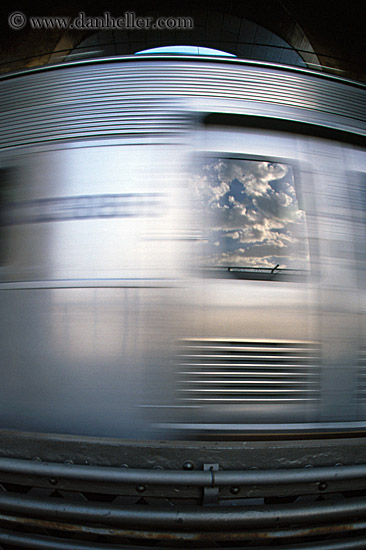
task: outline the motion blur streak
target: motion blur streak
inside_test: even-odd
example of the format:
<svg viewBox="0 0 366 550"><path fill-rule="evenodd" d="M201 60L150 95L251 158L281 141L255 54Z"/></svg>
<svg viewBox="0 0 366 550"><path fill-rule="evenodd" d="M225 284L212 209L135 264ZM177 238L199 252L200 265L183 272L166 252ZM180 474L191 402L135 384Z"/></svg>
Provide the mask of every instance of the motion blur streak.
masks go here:
<svg viewBox="0 0 366 550"><path fill-rule="evenodd" d="M236 437L278 426L288 432L295 425L305 432L313 429L366 427L365 347L366 167L362 145L364 88L333 77L314 76L311 72L229 60L195 59L146 61L142 55L135 61L66 65L46 71L30 71L2 81L0 90L6 115L1 133L0 216L0 271L1 349L0 428L45 432L138 439L158 437L198 437L204 433L236 433ZM222 114L227 119L206 124L210 114ZM286 127L273 124L275 117L290 124Z"/></svg>

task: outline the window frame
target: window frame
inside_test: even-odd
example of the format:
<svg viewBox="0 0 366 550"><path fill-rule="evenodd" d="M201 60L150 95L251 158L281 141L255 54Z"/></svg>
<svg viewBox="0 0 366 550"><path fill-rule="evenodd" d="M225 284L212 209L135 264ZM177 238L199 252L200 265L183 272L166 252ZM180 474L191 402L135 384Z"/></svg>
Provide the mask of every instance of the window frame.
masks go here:
<svg viewBox="0 0 366 550"><path fill-rule="evenodd" d="M199 273L200 277L219 279L258 281L297 282L301 283L308 282L313 273L312 264L312 248L310 242L308 229L307 216L308 211L303 192L303 183L301 175L304 170L310 173L310 168L298 160L287 157L282 157L271 155L256 154L243 152L244 153L230 153L229 151L211 150L201 150L194 153L193 165L196 166L204 159L223 159L238 160L258 162L266 162L276 164L283 164L291 166L294 186L297 200L299 208L304 211L305 219L304 223L305 229L306 239L308 247L308 258L307 263L309 267L307 270L289 268L275 269L275 265L273 268L266 268L252 267L242 268L234 266L194 266L194 271Z"/></svg>

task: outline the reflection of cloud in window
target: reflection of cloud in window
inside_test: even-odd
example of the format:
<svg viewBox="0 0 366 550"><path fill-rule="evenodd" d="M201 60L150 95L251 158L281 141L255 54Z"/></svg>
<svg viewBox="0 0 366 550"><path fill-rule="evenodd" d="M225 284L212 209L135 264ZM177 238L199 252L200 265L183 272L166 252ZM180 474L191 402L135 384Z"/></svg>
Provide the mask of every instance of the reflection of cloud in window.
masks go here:
<svg viewBox="0 0 366 550"><path fill-rule="evenodd" d="M205 222L208 233L204 254L204 262L209 265L228 266L244 266L272 267L278 263L282 267L305 268L307 261L307 246L304 237L304 213L298 206L291 167L282 164L234 159L216 159L204 163L200 174L194 175L191 182L196 202L205 215Z"/></svg>
<svg viewBox="0 0 366 550"><path fill-rule="evenodd" d="M235 182L241 183L245 189L247 196L259 196L265 194L270 188L270 182L274 180L278 180L284 177L288 170L286 166L267 162L239 161L228 160L219 160L213 167L213 171L217 173L217 178L220 182L224 182L231 185Z"/></svg>

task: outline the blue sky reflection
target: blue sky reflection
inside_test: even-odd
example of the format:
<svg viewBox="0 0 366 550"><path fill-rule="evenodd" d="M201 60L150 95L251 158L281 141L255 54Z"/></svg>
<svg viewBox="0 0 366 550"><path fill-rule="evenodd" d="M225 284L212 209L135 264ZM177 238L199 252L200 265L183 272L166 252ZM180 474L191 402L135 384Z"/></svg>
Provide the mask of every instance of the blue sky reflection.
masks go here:
<svg viewBox="0 0 366 550"><path fill-rule="evenodd" d="M216 158L203 161L201 169L191 177L191 183L196 203L203 214L206 233L204 249L198 252L206 266L264 267L272 268L278 264L281 268L304 269L308 268L308 254L304 211L300 209L296 195L292 166L270 162L223 158Z"/></svg>

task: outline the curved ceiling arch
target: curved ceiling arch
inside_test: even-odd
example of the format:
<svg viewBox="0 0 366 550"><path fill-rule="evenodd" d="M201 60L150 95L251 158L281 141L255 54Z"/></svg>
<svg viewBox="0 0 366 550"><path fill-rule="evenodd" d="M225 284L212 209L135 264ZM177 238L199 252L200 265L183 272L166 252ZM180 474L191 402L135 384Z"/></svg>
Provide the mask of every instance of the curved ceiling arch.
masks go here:
<svg viewBox="0 0 366 550"><path fill-rule="evenodd" d="M309 41L295 21L279 30L286 31L286 36L278 34L276 22L272 21L272 27L268 28L262 24L239 15L231 15L220 11L204 10L193 10L192 17L194 24L194 28L190 30L130 31L124 30L101 30L97 32L72 33L68 31L62 36L49 62L59 62L80 59L118 55L129 55L140 51L159 47L179 45L183 44L188 46L209 48L222 51L240 58L257 60L313 68L319 67L320 63Z"/></svg>

